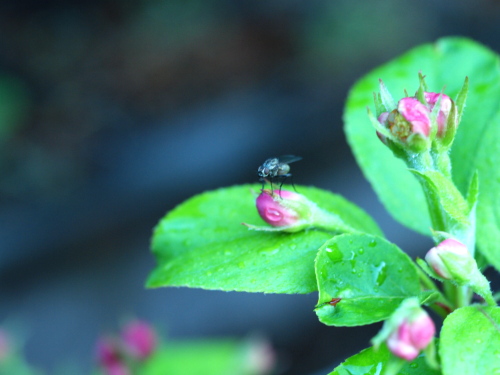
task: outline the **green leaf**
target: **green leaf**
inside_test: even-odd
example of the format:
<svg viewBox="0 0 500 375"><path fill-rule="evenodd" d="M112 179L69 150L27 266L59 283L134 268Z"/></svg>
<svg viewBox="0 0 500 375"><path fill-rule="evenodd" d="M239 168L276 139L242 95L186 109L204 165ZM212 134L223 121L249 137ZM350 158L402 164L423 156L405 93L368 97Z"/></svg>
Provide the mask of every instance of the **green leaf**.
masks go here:
<svg viewBox="0 0 500 375"><path fill-rule="evenodd" d="M500 272L500 248L498 245L500 239L500 129L500 108L496 116L489 119L489 126L484 126L483 129L478 129L478 132L482 132L482 137L475 143L464 145L473 151L469 154L474 156L474 164L469 167L477 169L479 180L479 192L477 210L477 227L476 236L479 249L496 269ZM464 175L462 184L466 185L468 181ZM470 171L470 179L473 179L474 171ZM500 89L496 96L500 101ZM465 143L467 139L462 140Z"/></svg>
<svg viewBox="0 0 500 375"><path fill-rule="evenodd" d="M316 273L318 281L319 299L316 311L320 321L327 325L342 326L354 326L368 324L386 319L396 310L403 300L409 297L415 296L426 299L430 296L426 293L421 294L418 276L416 267L410 258L395 245L381 238L364 234L345 234L334 237L324 244L319 251L316 261ZM342 298L334 307L329 303L334 298Z"/></svg>
<svg viewBox="0 0 500 375"><path fill-rule="evenodd" d="M477 169L479 173L480 191L477 212L477 239L480 248L491 262L500 270L500 221L500 155L500 73L498 56L486 47L465 38L442 38L435 43L420 46L369 73L356 83L349 95L344 113L345 131L358 163L387 209L398 221L419 232L429 235L430 221L423 193L415 177L406 171L406 164L392 155L391 151L378 140L366 112L367 107L373 108L373 92L378 91L378 79L382 79L393 95L399 98L403 97L405 88L412 94L418 87L418 72L422 70L430 91L439 92L445 86L445 93L454 99L461 88L465 77L469 76L469 88L466 106L451 151L451 158L453 165L453 178L462 195L466 197L467 189Z"/></svg>
<svg viewBox="0 0 500 375"><path fill-rule="evenodd" d="M260 190L261 185L244 185L207 192L194 197L181 204L161 220L154 232L152 248L158 263L156 269L151 273L147 282L147 287L174 286L184 286L211 289L274 293L309 293L317 290L314 268L314 260L318 249L327 240L332 237L333 233L312 229L295 233L265 232L253 231L242 225L242 222L258 225L267 225L258 215L255 205L255 193ZM337 215L347 224L361 231L381 235L380 230L370 217L358 207L339 196L313 187L297 186L297 191L315 202L323 209Z"/></svg>
<svg viewBox="0 0 500 375"><path fill-rule="evenodd" d="M332 372L328 375L381 375L385 369L391 355L386 346L383 345L377 350L371 347L366 349L355 355L349 358L340 365ZM422 354L414 360L405 364L398 372L399 375L440 375L441 372L433 369L428 366L425 360L425 356Z"/></svg>
<svg viewBox="0 0 500 375"><path fill-rule="evenodd" d="M445 319L441 333L441 344L439 350L441 358L443 375L459 374L463 375L496 374L500 373L500 307L467 306L456 310Z"/></svg>

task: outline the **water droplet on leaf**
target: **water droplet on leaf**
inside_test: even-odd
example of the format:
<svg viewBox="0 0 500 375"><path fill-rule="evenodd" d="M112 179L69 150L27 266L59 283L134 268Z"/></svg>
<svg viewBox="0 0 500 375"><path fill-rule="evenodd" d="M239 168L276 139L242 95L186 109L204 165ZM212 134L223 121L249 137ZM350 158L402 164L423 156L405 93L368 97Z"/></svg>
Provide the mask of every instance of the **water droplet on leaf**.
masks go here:
<svg viewBox="0 0 500 375"><path fill-rule="evenodd" d="M377 267L375 267L374 273L375 277L375 281L376 285L381 286L385 281L387 277L387 267L385 262L381 262L379 266Z"/></svg>
<svg viewBox="0 0 500 375"><path fill-rule="evenodd" d="M326 248L325 250L329 258L332 262L337 263L343 260L343 255L342 253L336 244L330 248Z"/></svg>

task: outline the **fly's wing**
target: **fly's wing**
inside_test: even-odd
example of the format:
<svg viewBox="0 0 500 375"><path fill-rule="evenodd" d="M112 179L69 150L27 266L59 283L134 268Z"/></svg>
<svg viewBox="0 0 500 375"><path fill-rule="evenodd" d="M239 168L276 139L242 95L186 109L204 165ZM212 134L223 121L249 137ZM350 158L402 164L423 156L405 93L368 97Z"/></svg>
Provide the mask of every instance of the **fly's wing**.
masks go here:
<svg viewBox="0 0 500 375"><path fill-rule="evenodd" d="M293 155L284 155L279 157L278 158L280 163L290 164L290 163L298 161L302 159L302 157Z"/></svg>

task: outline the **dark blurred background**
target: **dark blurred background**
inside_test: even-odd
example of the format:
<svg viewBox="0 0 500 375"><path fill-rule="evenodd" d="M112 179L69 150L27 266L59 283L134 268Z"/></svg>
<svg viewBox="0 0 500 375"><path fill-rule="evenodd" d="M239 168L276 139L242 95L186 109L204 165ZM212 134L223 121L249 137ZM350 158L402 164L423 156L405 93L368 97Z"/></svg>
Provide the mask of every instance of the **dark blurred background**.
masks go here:
<svg viewBox="0 0 500 375"><path fill-rule="evenodd" d="M468 36L500 52L500 1L488 0L385 0L291 1L168 0L91 0L55 1L18 0L0 2L0 320L19 320L26 329L25 349L30 362L51 374L63 363L71 362L87 374L93 363L94 342L101 332L115 329L125 316L144 318L164 329L171 339L232 336L241 337L256 331L266 334L277 349L284 374L321 374L331 370L338 361L366 346L377 326L366 329L344 329L322 326L313 311L317 295L267 295L182 289L144 290L144 282L155 262L148 249L152 229L165 212L192 195L212 188L257 181L256 169L267 157L288 154L302 155L305 160L293 165L295 183L318 186L342 194L376 217L388 237L413 255L426 251L431 242L402 228L388 217L354 162L342 131L342 110L349 87L364 73L415 46L448 35Z"/></svg>

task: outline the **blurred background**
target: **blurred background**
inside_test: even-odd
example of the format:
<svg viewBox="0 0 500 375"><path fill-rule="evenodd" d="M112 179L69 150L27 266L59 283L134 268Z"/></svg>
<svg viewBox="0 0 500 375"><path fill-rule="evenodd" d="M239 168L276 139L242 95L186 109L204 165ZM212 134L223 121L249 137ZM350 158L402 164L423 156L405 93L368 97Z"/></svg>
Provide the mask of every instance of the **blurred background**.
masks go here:
<svg viewBox="0 0 500 375"><path fill-rule="evenodd" d="M277 350L282 374L325 374L346 357L367 346L378 326L367 329L347 329L322 326L313 311L317 295L267 295L183 289L144 290L144 281L155 264L148 247L152 229L166 212L195 193L223 186L257 181L256 168L268 157L291 153L305 158L293 166L295 184L315 185L343 195L374 215L388 237L414 256L427 250L431 242L402 228L388 217L356 165L342 131L342 110L349 87L364 73L415 46L448 35L468 36L500 52L500 1L490 0L384 0L238 1L220 0L95 0L49 1L20 0L0 2L0 322L16 320L24 327L25 351L29 362L51 374L63 363L71 363L87 374L92 366L95 341L101 332L115 329L124 317L139 317L163 328L171 339L218 337L243 337L256 332L266 335Z"/></svg>

